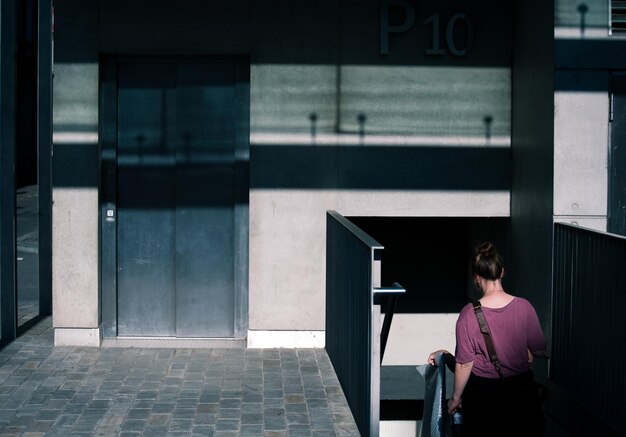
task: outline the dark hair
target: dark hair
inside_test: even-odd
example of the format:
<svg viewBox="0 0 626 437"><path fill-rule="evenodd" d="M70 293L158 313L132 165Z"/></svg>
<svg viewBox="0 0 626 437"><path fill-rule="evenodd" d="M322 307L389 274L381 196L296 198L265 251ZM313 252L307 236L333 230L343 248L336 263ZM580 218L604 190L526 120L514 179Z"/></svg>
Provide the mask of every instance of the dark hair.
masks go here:
<svg viewBox="0 0 626 437"><path fill-rule="evenodd" d="M472 273L488 280L495 280L501 278L503 271L503 261L496 248L491 242L485 242L475 247L472 263Z"/></svg>

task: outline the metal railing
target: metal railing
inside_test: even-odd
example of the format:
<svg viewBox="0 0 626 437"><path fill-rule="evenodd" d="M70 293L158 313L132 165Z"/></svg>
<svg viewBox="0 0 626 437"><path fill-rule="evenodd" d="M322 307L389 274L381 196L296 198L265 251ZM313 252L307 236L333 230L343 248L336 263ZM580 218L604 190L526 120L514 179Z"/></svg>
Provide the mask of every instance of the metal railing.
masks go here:
<svg viewBox="0 0 626 437"><path fill-rule="evenodd" d="M626 374L624 370L626 335L625 311L626 307L626 238L562 224L556 224L554 236L552 356L550 366L550 382L558 397L553 413L564 422L579 430L590 427L589 432L601 432L597 427L606 427L608 432L626 429Z"/></svg>
<svg viewBox="0 0 626 437"><path fill-rule="evenodd" d="M382 246L350 221L334 211L329 211L327 215L326 286L326 349L362 436L377 436L379 432L380 386L380 368L384 347L390 326L394 302L393 296L405 292L398 284L388 288L380 288ZM383 330L381 326L381 303L389 302Z"/></svg>

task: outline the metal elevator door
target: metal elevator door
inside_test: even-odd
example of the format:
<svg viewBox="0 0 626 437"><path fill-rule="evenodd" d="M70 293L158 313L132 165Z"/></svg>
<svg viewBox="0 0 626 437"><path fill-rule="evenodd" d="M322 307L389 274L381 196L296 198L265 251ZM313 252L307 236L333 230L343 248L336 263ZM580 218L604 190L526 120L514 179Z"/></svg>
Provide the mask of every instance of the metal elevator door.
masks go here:
<svg viewBox="0 0 626 437"><path fill-rule="evenodd" d="M117 80L117 331L120 336L231 337L234 331L234 215L236 102L234 63L228 60L216 60L211 62L123 63L118 65Z"/></svg>

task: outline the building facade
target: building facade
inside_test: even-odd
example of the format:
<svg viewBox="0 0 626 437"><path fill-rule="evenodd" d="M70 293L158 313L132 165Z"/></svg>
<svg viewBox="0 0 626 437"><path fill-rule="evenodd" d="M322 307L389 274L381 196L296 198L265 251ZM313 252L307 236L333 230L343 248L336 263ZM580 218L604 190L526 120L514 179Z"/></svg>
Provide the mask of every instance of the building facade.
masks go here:
<svg viewBox="0 0 626 437"><path fill-rule="evenodd" d="M387 247L382 274L405 283L409 295L393 326L386 364L420 364L432 348L454 347L454 320L471 287L465 264L473 243L490 238L501 247L510 266L507 287L533 302L550 337L552 226L557 220L620 233L620 207L625 203L619 130L614 127L623 101L624 42L609 2L496 2L326 1L309 3L278 1L208 3L191 0L175 6L165 1L55 1L52 104L52 165L46 165L45 129L40 137L39 166L52 172L51 184L40 178L40 193L52 194L52 310L56 345L98 346L106 338L200 338L245 342L250 347L323 347L325 303L325 214L330 209L354 220ZM14 189L8 172L13 156L11 33L4 20L11 16L10 2L2 2L3 187ZM3 197L3 324L15 284L10 251L12 202ZM40 100L39 117L45 121L46 102Z"/></svg>
<svg viewBox="0 0 626 437"><path fill-rule="evenodd" d="M218 5L193 2L174 11L168 3L66 2L55 4L54 161L53 314L56 344L98 344L103 336L200 337L246 339L249 346L323 346L325 287L325 212L333 209L348 217L503 217L510 217L512 10L496 2L473 6L454 3L426 7L405 3L235 3ZM409 333L419 320L407 313L404 329ZM438 315L449 331L454 318ZM470 235L478 225L460 222ZM468 241L459 241L460 251L465 255Z"/></svg>

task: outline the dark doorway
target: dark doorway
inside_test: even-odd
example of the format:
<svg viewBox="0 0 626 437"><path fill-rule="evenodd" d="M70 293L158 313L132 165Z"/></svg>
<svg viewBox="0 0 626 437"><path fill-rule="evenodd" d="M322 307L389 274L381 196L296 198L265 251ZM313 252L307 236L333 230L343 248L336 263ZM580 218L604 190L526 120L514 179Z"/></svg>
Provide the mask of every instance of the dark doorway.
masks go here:
<svg viewBox="0 0 626 437"><path fill-rule="evenodd" d="M507 218L451 217L349 217L350 220L384 246L382 253L382 285L389 285L397 281L406 289L406 293L399 299L395 311L397 313L455 313L460 311L465 304L479 297L471 281L470 262L475 245L488 240L493 242L507 261L509 252L508 231L510 222ZM509 281L508 274L505 278L505 284Z"/></svg>
<svg viewBox="0 0 626 437"><path fill-rule="evenodd" d="M242 119L246 113L240 106L248 103L238 98L238 63L231 59L216 59L211 61L121 62L116 64L116 95L115 206L104 208L105 224L115 222L116 251L108 253L116 258L116 276L117 336L235 337L239 302L237 272L241 270L235 255L242 242L241 215L237 207L241 202L241 191L247 192L247 172L238 168L237 159L241 138L247 138L247 120Z"/></svg>

